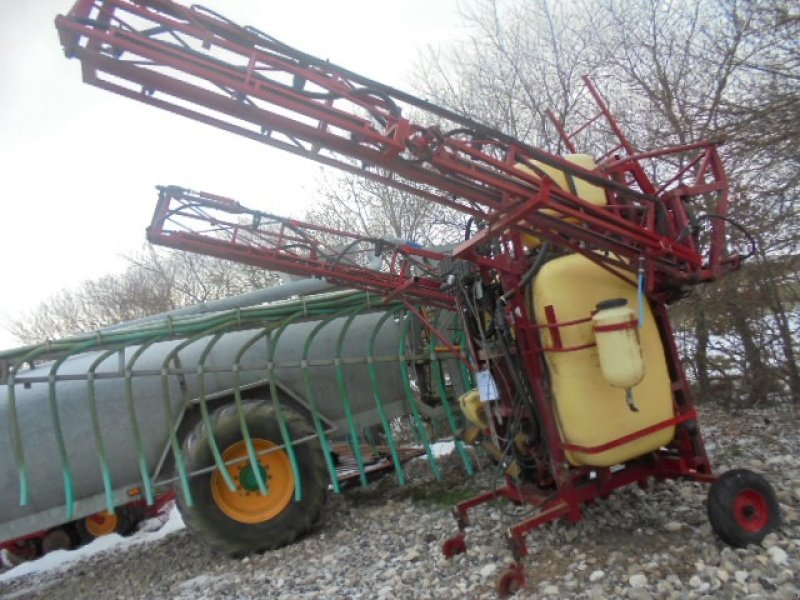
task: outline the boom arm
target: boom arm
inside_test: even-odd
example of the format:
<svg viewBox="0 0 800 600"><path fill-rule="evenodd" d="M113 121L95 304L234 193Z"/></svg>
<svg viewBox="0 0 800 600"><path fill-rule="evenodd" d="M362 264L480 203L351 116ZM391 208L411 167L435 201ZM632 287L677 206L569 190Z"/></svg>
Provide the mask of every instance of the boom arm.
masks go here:
<svg viewBox="0 0 800 600"><path fill-rule="evenodd" d="M298 51L253 28L239 26L205 8L187 8L165 0L79 0L68 15L55 19L66 54L80 59L85 82L197 120L313 160L377 180L467 214L486 225L480 235L457 248L454 255L477 263L494 260L501 270L524 252L524 236L529 234L583 254L609 268L636 270L645 264L648 293L668 295L684 285L709 280L738 265L738 257L725 257L724 219L714 219L711 242L702 250L692 235L693 224L684 205L695 196L713 197L712 215L723 218L727 211L727 183L714 144L702 143L641 155L630 154L611 158L597 170L587 170L427 102ZM647 179L641 161L680 155L682 168L662 186ZM606 196L606 204L597 206L576 195L575 184L582 182L598 186ZM562 189L541 169L549 167L565 173L570 184ZM489 259L479 249L491 238L504 250ZM419 123L404 117L403 111L413 111ZM271 268L284 268L279 259Z"/></svg>
<svg viewBox="0 0 800 600"><path fill-rule="evenodd" d="M159 187L159 199L153 220L147 232L148 239L154 243L297 275L322 277L332 283L392 296L400 293L411 299L435 306L452 307L456 299L442 290L436 275L438 262L444 258L443 254L391 240L361 236L245 208L235 201L206 193L196 192L173 186Z"/></svg>

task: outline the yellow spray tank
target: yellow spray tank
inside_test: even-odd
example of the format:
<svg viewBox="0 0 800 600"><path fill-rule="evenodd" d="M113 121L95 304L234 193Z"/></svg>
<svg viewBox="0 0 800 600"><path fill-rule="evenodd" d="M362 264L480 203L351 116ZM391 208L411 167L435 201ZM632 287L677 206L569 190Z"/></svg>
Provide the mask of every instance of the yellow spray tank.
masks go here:
<svg viewBox="0 0 800 600"><path fill-rule="evenodd" d="M601 302L596 305L597 311L592 318L592 322L597 348L598 357L602 374L609 384L626 390L626 400L631 410L638 413L638 409L633 401L632 388L641 382L645 374L645 365L638 333L638 321L626 298L617 298Z"/></svg>
<svg viewBox="0 0 800 600"><path fill-rule="evenodd" d="M674 436L674 426L665 427L646 435L601 451L591 449L605 446L629 435L657 425L675 417L669 370L663 343L651 306L645 302L642 307L642 326L636 329L646 367L643 378L636 386L636 404L639 412L631 411L623 399L624 391L609 382L601 367L597 340L592 321L598 305L610 299L625 298L631 307L638 304L637 285L632 275L612 273L581 254L570 254L546 262L533 282L532 307L538 324L553 395L553 407L563 442L573 447L565 453L568 461L575 466L610 466L636 458L670 443Z"/></svg>
<svg viewBox="0 0 800 600"><path fill-rule="evenodd" d="M556 186L577 196L583 200L597 206L604 206L607 202L606 195L604 189L600 187L555 167L534 160L527 163L519 163L514 167L526 173L549 177ZM590 171L595 170L597 165L592 156L585 154L569 154L562 157L568 162ZM526 234L521 237L526 247L533 249L538 248L542 243L541 239L534 235ZM543 213L557 216L553 211L545 209ZM569 222L578 223L577 219L567 218Z"/></svg>

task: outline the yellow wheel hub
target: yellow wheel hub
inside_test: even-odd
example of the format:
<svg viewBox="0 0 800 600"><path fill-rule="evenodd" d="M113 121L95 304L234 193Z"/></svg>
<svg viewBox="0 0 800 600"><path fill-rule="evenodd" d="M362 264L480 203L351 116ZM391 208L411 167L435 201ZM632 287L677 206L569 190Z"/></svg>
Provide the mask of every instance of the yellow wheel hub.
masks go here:
<svg viewBox="0 0 800 600"><path fill-rule="evenodd" d="M227 467L236 486L235 492L230 490L219 470L213 471L210 484L213 498L220 510L227 516L239 522L251 524L265 522L280 514L290 502L294 493L295 482L288 454L282 449L258 456L260 467L259 471L267 488L267 495L262 495L257 486L257 480L249 460L245 441L240 441L223 450L222 457L225 462L241 460ZM262 439L252 439L256 454L277 446L272 442Z"/></svg>
<svg viewBox="0 0 800 600"><path fill-rule="evenodd" d="M118 524L118 515L107 512L101 512L90 516L85 519L85 525L88 532L94 537L99 537L110 534L116 531Z"/></svg>

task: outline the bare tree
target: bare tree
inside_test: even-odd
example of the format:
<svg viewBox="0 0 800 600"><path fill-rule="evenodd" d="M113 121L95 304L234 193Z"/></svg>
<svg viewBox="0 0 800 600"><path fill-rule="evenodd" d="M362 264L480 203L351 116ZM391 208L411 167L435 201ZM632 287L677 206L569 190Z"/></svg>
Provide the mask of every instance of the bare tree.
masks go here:
<svg viewBox="0 0 800 600"><path fill-rule="evenodd" d="M410 242L426 246L436 246L454 243L463 238L467 218L462 214L409 193L349 174L336 174L321 181L319 192L321 199L306 215L306 220L344 231Z"/></svg>
<svg viewBox="0 0 800 600"><path fill-rule="evenodd" d="M55 339L80 332L96 330L106 326L215 299L222 298L277 284L280 280L279 275L252 267L194 254L157 249L148 245L142 252L126 257L129 266L119 275L107 275L83 282L74 288L61 291L28 312L10 320L9 331L23 343L32 343L48 339Z"/></svg>
<svg viewBox="0 0 800 600"><path fill-rule="evenodd" d="M588 72L611 97L613 108L637 148L644 150L708 138L727 138L723 151L735 200L731 216L750 232L749 239L735 226L729 228L732 249L752 254L750 239L758 240L757 256L745 274L691 294L679 320L689 366L703 397L711 396L721 380L752 404L783 395L800 402L797 369L796 301L785 290L794 288L782 282L783 265L799 254L797 196L800 191L798 158L800 18L796 5L784 0L658 0L561 3L545 0L472 0L462 11L469 33L467 40L450 48L430 50L419 70L420 89L435 100L533 144L559 150L544 109L551 108L566 122L588 116L580 89L580 75ZM707 222L715 217L711 206L694 205L693 210ZM578 146L593 153L597 139L583 139Z"/></svg>
<svg viewBox="0 0 800 600"><path fill-rule="evenodd" d="M431 47L418 64L417 86L422 93L438 103L539 147L560 148L560 139L548 118L547 109L555 111L563 121L578 110L581 102L580 76L595 69L595 57L589 48L591 33L576 24L576 17L565 4L548 0L535 0L531 2L503 2L487 0L464 3L461 14L470 37L462 44L443 49Z"/></svg>

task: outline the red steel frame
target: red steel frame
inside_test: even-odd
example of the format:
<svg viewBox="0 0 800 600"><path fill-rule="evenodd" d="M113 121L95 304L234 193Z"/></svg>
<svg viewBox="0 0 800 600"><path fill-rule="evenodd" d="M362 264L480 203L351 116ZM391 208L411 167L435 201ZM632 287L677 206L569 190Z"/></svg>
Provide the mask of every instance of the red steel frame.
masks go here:
<svg viewBox="0 0 800 600"><path fill-rule="evenodd" d="M159 198L152 222L147 231L148 240L157 244L224 258L251 265L297 275L322 277L333 283L379 293L401 294L422 303L449 308L453 306L456 298L441 290L441 284L436 275L435 262L444 258L444 254L401 243L355 234L245 208L235 201L211 194L192 191L174 186L159 187ZM392 252L385 271L367 268L364 263L377 253L385 253L388 249Z"/></svg>
<svg viewBox="0 0 800 600"><path fill-rule="evenodd" d="M299 52L251 28L242 28L208 11L161 0L79 0L67 16L58 16L56 22L66 55L80 59L85 82L299 155L392 185L496 225L495 232L502 235L501 224L508 224L506 231L536 231L536 235L611 266L631 270L641 257L649 263L648 292L657 293L671 287L711 280L736 265L735 257L723 259L725 221L714 220L712 251L705 257L696 249L683 208L686 199L707 194L717 195L714 215L727 212L727 182L713 142L665 149L647 156L651 159L693 153L693 181L684 181L658 196L635 155L620 159L605 167L610 177L578 167L557 156L529 146L444 109ZM542 188L547 178L515 167L533 161L559 168L576 178L604 187L609 204L600 208L559 187ZM417 124L401 116L403 106L427 112L433 120L456 126L448 133L440 127ZM473 259L476 241L459 249L458 256ZM641 190L626 184L625 177L633 172Z"/></svg>
<svg viewBox="0 0 800 600"><path fill-rule="evenodd" d="M579 521L583 505L633 482L646 486L647 478L686 477L708 482L714 479L698 428L689 390L663 303L678 296L686 285L709 281L739 267L740 257L725 255L725 219L713 219L709 244L703 249L692 234L693 223L685 204L699 198L715 217L725 217L728 209L728 182L714 142L703 142L638 154L620 129L597 90L586 80L600 113L571 135L555 120L569 150L575 151L574 137L599 118L605 118L620 142L592 172L434 105L299 52L254 29L240 27L205 9L187 8L166 0L79 0L69 14L55 20L67 55L80 60L85 82L322 163L411 192L482 221L485 227L454 250L453 256L472 263L486 283L499 280L508 299L502 314L515 330L516 356L527 378L522 384L529 397L528 418L539 423L552 486L518 485L508 478L505 486L457 505L456 514L462 532L444 544L446 554L463 551L468 511L499 496L539 506L539 514L509 529L509 542L515 558L514 577L523 578L521 560L527 553L524 536L533 528L558 518ZM641 274L663 340L672 383L674 418L596 448L575 447L561 441L545 386L543 351L538 328L556 329L566 323L533 324L523 293L508 294L523 287L527 258L524 235L534 235L559 248L584 255L619 276L621 270ZM330 262L338 248L375 244L380 241L248 210L225 198L170 187L161 189L158 208L148 235L154 242L293 273L318 276L413 303L453 306L456 297L443 289L428 261L439 261L443 256L402 244L392 246L389 268L377 272L360 262ZM615 468L570 468L565 451L600 452L673 425L677 434L669 447ZM603 188L608 204L599 207L558 186L535 166L536 162L562 170L568 176ZM649 180L643 163L670 158L683 165L660 186ZM514 397L514 378L500 369L498 379L507 399ZM435 125L417 124L402 116L403 108L411 108ZM480 250L489 240L502 251L487 256ZM520 162L533 169L519 170ZM501 403L500 413L511 408Z"/></svg>

